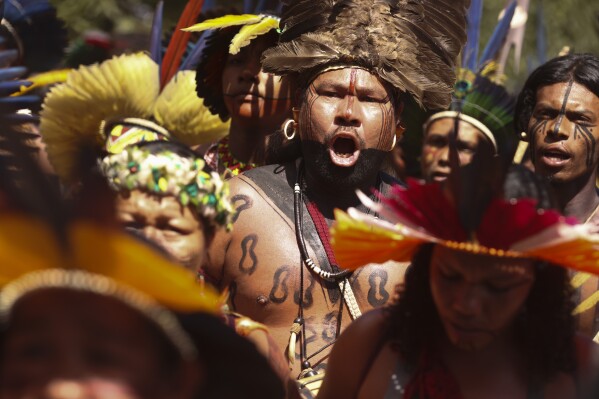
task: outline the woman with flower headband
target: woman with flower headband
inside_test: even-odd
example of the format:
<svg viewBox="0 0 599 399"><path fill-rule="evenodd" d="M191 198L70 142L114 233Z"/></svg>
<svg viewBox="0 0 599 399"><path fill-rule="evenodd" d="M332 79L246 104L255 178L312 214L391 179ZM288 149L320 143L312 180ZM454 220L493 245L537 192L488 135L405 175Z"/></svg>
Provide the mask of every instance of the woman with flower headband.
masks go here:
<svg viewBox="0 0 599 399"><path fill-rule="evenodd" d="M274 136L291 114L290 89L287 80L263 71L261 64L262 53L276 44L278 40L279 18L267 15L229 15L204 21L185 30L194 32L215 29L207 39L205 49L197 67L196 84L197 93L212 113L219 116L222 121L231 121L229 133L208 150L205 156L208 165L221 174L227 172L231 175L236 175L257 166L263 165L269 156L267 148ZM288 127L290 138L294 132Z"/></svg>
<svg viewBox="0 0 599 399"><path fill-rule="evenodd" d="M156 141L127 147L123 152L105 157L101 163L101 169L113 189L118 192L116 208L118 221L126 228L142 235L164 248L176 262L183 265L194 272L199 273L206 259L207 251L217 228L229 228L234 213L232 205L228 197L228 187L215 172L207 173L204 169L205 163L188 148L177 143Z"/></svg>
<svg viewBox="0 0 599 399"><path fill-rule="evenodd" d="M391 198L382 198L380 205L367 201L370 207L391 220L384 222L353 210L338 213L333 233L335 251L341 265L354 270L365 263L391 259L412 262L403 285L398 288L399 300L387 309L374 311L350 326L332 353L327 376L319 397L418 398L576 398L585 393L585 384L599 371L597 347L587 338L574 335L573 306L567 268L596 272L598 243L585 227L552 211L539 208L534 198L548 198L544 186L528 171L511 171L504 187L482 193L474 191L482 183L473 176L472 171L490 171L476 154L473 163L462 169L454 165L446 185L410 183L408 189L396 187ZM453 147L450 157L457 163L457 149ZM352 353L351 362L344 353L350 346ZM529 192L521 192L523 187L530 187Z"/></svg>

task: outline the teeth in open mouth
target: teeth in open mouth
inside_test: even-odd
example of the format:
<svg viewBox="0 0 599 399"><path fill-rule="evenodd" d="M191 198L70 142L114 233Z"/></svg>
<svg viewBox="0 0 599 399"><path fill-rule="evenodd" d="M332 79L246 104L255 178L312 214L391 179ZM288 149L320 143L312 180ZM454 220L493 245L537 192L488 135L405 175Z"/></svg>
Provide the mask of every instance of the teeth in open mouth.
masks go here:
<svg viewBox="0 0 599 399"><path fill-rule="evenodd" d="M348 138L342 137L338 137L334 142L332 148L336 155L340 157L347 158L352 156L356 150L356 146L354 140Z"/></svg>
<svg viewBox="0 0 599 399"><path fill-rule="evenodd" d="M545 152L545 154L544 154L547 158L563 160L566 160L570 158L567 154L559 152Z"/></svg>

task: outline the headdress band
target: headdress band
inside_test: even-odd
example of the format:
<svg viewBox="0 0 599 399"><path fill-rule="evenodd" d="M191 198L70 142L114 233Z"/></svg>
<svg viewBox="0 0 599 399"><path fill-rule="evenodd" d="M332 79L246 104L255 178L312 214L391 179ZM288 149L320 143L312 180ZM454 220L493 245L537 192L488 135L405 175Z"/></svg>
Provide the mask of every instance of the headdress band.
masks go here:
<svg viewBox="0 0 599 399"><path fill-rule="evenodd" d="M197 352L192 340L182 327L173 313L155 301L149 296L130 287L122 285L107 277L80 270L48 269L29 273L8 284L3 289L0 295L0 322L5 323L9 321L13 307L21 299L28 294L38 290L47 289L67 289L92 293L113 298L141 313L157 325L186 361L196 358Z"/></svg>
<svg viewBox="0 0 599 399"><path fill-rule="evenodd" d="M443 111L432 115L425 123L423 127L424 131L425 131L431 123L439 119L446 118L456 118L461 120L470 124L482 132L487 139L491 142L496 154L498 149L496 140L491 130L478 120L463 113L460 113L456 111Z"/></svg>

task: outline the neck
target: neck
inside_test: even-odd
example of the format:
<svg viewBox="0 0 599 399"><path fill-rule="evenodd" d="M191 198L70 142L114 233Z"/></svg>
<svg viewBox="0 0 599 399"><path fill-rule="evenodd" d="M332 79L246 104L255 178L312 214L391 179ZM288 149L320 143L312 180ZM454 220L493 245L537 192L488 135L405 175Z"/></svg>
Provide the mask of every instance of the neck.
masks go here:
<svg viewBox="0 0 599 399"><path fill-rule="evenodd" d="M521 381L526 379L523 359L513 344L513 340L508 337L498 338L484 349L475 351L468 351L457 348L445 339L441 346L441 356L445 365L461 386L465 383L470 385L485 384L489 383L498 376L517 375Z"/></svg>
<svg viewBox="0 0 599 399"><path fill-rule="evenodd" d="M266 136L276 130L269 126L263 126L259 124L249 124L241 123L237 119L232 119L229 132L229 150L231 154L235 159L244 163L263 163L265 150Z"/></svg>
<svg viewBox="0 0 599 399"><path fill-rule="evenodd" d="M565 216L575 217L581 222L585 222L594 211L599 203L599 198L596 189L596 171L572 182L565 183L551 182L557 198L560 209Z"/></svg>
<svg viewBox="0 0 599 399"><path fill-rule="evenodd" d="M356 190L359 190L370 196L371 192L371 188L376 188L378 174L362 184L356 187L349 187L341 190L336 187L332 188L322 183L318 178L306 170L305 174L306 190L309 200L315 202L325 218L329 220L334 219L334 209L346 210L352 206L366 212L366 208L364 207L356 194Z"/></svg>

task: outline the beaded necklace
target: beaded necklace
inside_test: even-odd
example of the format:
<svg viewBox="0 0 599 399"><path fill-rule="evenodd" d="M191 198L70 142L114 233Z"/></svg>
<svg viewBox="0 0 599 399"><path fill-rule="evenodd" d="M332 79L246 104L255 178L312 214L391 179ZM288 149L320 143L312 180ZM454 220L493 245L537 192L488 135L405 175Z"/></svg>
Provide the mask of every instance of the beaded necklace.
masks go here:
<svg viewBox="0 0 599 399"><path fill-rule="evenodd" d="M255 163L245 163L238 160L231 154L229 146L229 135L218 141L217 147L217 155L218 159L231 174L235 176L243 172L253 169L259 165Z"/></svg>

